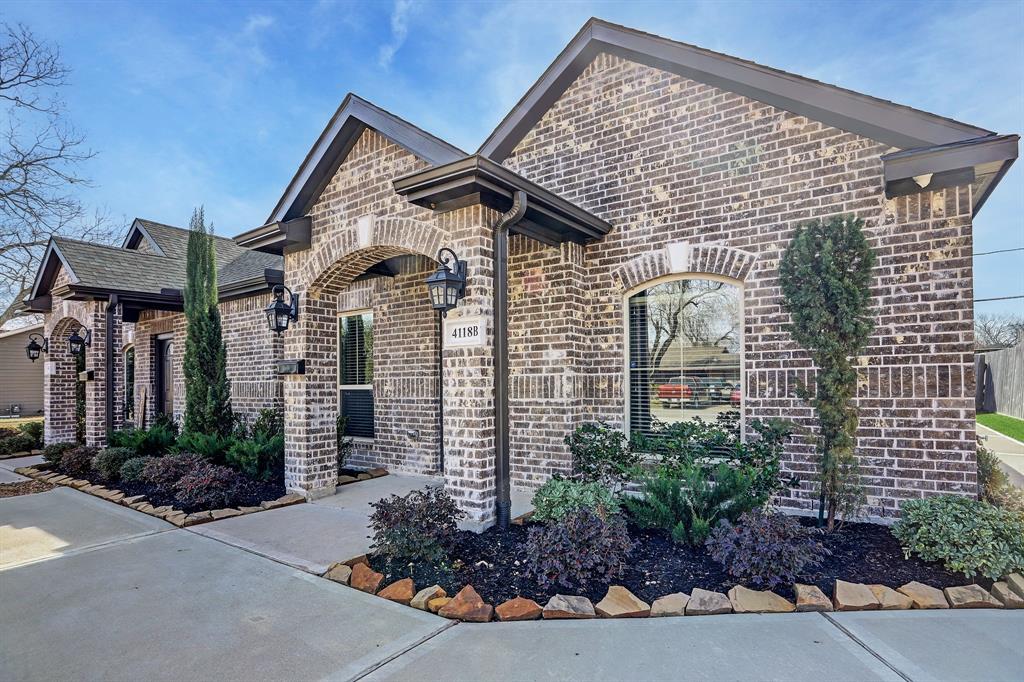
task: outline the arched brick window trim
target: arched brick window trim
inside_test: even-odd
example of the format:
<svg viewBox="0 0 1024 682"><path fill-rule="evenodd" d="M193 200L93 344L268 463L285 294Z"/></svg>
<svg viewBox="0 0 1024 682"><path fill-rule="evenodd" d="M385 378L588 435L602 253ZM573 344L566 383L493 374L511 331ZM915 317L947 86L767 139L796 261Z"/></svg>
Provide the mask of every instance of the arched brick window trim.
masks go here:
<svg viewBox="0 0 1024 682"><path fill-rule="evenodd" d="M630 291L647 282L672 275L689 273L713 275L741 282L745 280L756 260L756 255L743 250L719 244L708 244L679 242L645 253L630 260L612 271L612 278L622 292Z"/></svg>
<svg viewBox="0 0 1024 682"><path fill-rule="evenodd" d="M308 290L314 297L325 291L336 292L346 287L369 267L383 260L402 255L421 255L435 260L437 252L447 242L447 234L433 224L409 218L391 217L382 218L368 215L357 220L354 224L340 230L331 236L304 265L295 281L299 283L308 283Z"/></svg>

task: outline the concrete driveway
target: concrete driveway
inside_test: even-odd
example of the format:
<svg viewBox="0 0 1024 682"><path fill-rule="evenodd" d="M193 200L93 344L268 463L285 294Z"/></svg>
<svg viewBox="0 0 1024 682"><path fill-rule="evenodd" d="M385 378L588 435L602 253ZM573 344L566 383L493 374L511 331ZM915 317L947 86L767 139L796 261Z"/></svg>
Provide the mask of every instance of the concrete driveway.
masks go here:
<svg viewBox="0 0 1024 682"><path fill-rule="evenodd" d="M1024 611L967 611L834 614L743 615L649 620L458 624L346 588L234 545L174 527L72 490L62 489L20 498L0 499L2 536L0 578L0 680L272 680L279 679L468 680L814 680L1020 680L1024 664ZM286 508L253 515L276 527Z"/></svg>

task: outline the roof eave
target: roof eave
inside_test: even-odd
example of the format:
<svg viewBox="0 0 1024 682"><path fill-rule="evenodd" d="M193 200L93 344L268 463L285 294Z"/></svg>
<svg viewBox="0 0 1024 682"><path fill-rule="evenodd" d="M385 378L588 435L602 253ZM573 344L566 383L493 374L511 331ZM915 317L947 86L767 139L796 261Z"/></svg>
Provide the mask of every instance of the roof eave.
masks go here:
<svg viewBox="0 0 1024 682"><path fill-rule="evenodd" d="M308 153L266 222L270 224L285 221L302 216L319 195L365 128L369 127L431 164L443 164L464 156L465 152L433 135L349 92Z"/></svg>
<svg viewBox="0 0 1024 682"><path fill-rule="evenodd" d="M977 213L1018 155L1019 135L991 135L953 143L906 150L882 156L887 198L927 191L935 191L947 187L971 184L981 175L994 174L991 180L974 199L973 214Z"/></svg>
<svg viewBox="0 0 1024 682"><path fill-rule="evenodd" d="M481 146L478 154L501 162L597 55L604 52L746 96L765 103L902 149L947 143L992 134L988 130L736 58L596 19L591 18Z"/></svg>
<svg viewBox="0 0 1024 682"><path fill-rule="evenodd" d="M292 220L270 223L253 229L239 235L234 238L235 243L239 246L254 250L281 255L309 248L311 244L311 227L312 220L310 216L303 216Z"/></svg>
<svg viewBox="0 0 1024 682"><path fill-rule="evenodd" d="M470 203L481 203L502 212L510 208L516 191L524 191L528 196L526 216L513 230L548 244L555 244L565 241L584 242L601 238L611 230L611 224L491 160L478 155L472 155L447 164L426 169L396 179L392 182L396 192L411 203L438 211L451 210Z"/></svg>

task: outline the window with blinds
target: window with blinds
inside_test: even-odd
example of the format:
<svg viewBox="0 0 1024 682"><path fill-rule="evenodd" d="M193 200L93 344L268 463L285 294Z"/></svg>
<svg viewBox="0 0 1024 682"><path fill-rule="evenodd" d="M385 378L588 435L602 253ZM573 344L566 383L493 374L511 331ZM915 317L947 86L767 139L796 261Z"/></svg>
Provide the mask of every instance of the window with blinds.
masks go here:
<svg viewBox="0 0 1024 682"><path fill-rule="evenodd" d="M338 397L340 414L347 418L345 436L374 438L373 363L373 324L372 313L366 312L338 317Z"/></svg>
<svg viewBox="0 0 1024 682"><path fill-rule="evenodd" d="M724 282L702 279L680 279L654 285L632 296L628 301L629 393L629 426L631 431L652 435L665 425L698 418L713 423L724 413L738 414L741 406L741 293L738 287Z"/></svg>

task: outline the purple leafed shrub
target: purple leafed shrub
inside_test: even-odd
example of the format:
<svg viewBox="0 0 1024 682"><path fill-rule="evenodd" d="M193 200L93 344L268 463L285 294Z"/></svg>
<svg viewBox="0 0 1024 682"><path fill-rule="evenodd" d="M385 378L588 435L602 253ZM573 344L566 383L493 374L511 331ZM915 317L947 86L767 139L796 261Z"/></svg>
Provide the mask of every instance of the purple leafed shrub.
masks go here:
<svg viewBox="0 0 1024 682"><path fill-rule="evenodd" d="M743 513L734 524L724 519L715 527L705 543L711 557L723 565L730 575L754 586L771 589L781 584L794 582L806 568L818 564L829 552L816 538L821 534L820 530L803 526L794 518L780 513L769 513L759 510Z"/></svg>
<svg viewBox="0 0 1024 682"><path fill-rule="evenodd" d="M625 522L617 514L606 519L589 509L566 514L561 520L540 526L530 526L524 548L526 573L532 576L543 589L556 585L569 588L584 587L595 582L606 584L623 574L626 560L634 545L628 534Z"/></svg>
<svg viewBox="0 0 1024 682"><path fill-rule="evenodd" d="M149 458L144 466L141 477L143 481L154 485L159 489L165 492L171 492L174 484L178 482L181 478L206 462L201 456L190 453L176 453L160 457Z"/></svg>
<svg viewBox="0 0 1024 682"><path fill-rule="evenodd" d="M411 492L405 496L394 495L376 502L370 503L374 510L370 518L374 552L388 559L422 560L436 563L445 559L454 541L457 530L457 520L466 515L443 488L425 488Z"/></svg>
<svg viewBox="0 0 1024 682"><path fill-rule="evenodd" d="M176 501L181 508L188 510L208 510L234 506L248 494L249 480L229 467L206 463L202 463L179 479L173 486Z"/></svg>
<svg viewBox="0 0 1024 682"><path fill-rule="evenodd" d="M97 453L95 448L84 446L79 446L68 450L63 453L60 460L59 470L65 474L78 478L88 479L92 471L92 462Z"/></svg>

